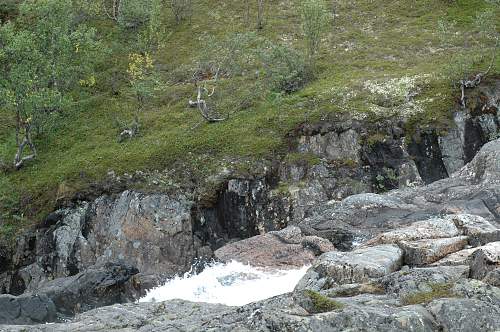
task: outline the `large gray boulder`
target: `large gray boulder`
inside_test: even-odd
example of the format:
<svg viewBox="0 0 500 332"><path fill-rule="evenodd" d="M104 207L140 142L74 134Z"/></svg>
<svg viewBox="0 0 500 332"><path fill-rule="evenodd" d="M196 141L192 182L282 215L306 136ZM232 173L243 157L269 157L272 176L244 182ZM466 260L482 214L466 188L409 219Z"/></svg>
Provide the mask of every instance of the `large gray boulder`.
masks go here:
<svg viewBox="0 0 500 332"><path fill-rule="evenodd" d="M407 265L414 266L421 266L433 263L451 253L453 253L463 249L467 244L468 238L464 236L457 237L436 239L429 239L413 241L400 241L399 246L405 251L404 260Z"/></svg>
<svg viewBox="0 0 500 332"><path fill-rule="evenodd" d="M66 315L73 315L77 313L112 304L129 302L135 300L139 294L140 289L134 289L134 281L133 276L140 272L135 268L125 264L107 263L102 266L98 266L92 267L74 276L63 278L58 278L49 282L35 292L38 294L42 294L52 300L59 313Z"/></svg>
<svg viewBox="0 0 500 332"><path fill-rule="evenodd" d="M296 290L308 289L317 290L326 289L336 285L357 283L369 281L371 279L378 278L398 270L401 266L403 258L403 251L398 247L394 245L382 245L378 246L358 249L351 252L329 252L321 255L298 284Z"/></svg>
<svg viewBox="0 0 500 332"><path fill-rule="evenodd" d="M382 286L387 294L398 297L403 300L409 296L417 293L428 292L433 292L433 287L438 286L443 287L450 286L459 280L468 277L469 271L469 266L445 266L443 267L436 267L416 268L405 270L397 271L381 278L379 282Z"/></svg>
<svg viewBox="0 0 500 332"><path fill-rule="evenodd" d="M2 324L30 324L43 323L53 321L57 318L57 312L56 307L51 299L45 295L27 294L17 297L10 295L0 295L0 331Z"/></svg>
<svg viewBox="0 0 500 332"><path fill-rule="evenodd" d="M412 241L426 239L432 239L454 237L462 234L454 222L455 218L461 218L461 216L457 216L451 215L452 216L438 217L434 217L429 219L416 222L408 226L383 233L368 241L364 244L367 245L397 243L404 241Z"/></svg>
<svg viewBox="0 0 500 332"><path fill-rule="evenodd" d="M491 285L485 282L478 280L472 279L462 278L455 283L451 289L451 292L458 298L465 298L474 299L487 302L495 306L500 307L500 288Z"/></svg>
<svg viewBox="0 0 500 332"><path fill-rule="evenodd" d="M500 307L486 302L474 299L439 299L432 302L428 305L428 309L433 315L441 326L441 331L446 332L453 332L457 331L470 332L468 331L486 332L497 331L500 327Z"/></svg>
<svg viewBox="0 0 500 332"><path fill-rule="evenodd" d="M483 279L483 281L491 285L496 287L500 287L500 267L498 267L494 269L490 271L489 271Z"/></svg>
<svg viewBox="0 0 500 332"><path fill-rule="evenodd" d="M473 252L470 259L471 275L472 278L481 279L485 277L490 271L494 270L500 266L500 242L493 242L481 247L477 250Z"/></svg>
<svg viewBox="0 0 500 332"><path fill-rule="evenodd" d="M311 264L315 260L316 256L335 249L333 245L327 240L319 237L309 236L304 236L299 228L291 226L283 230L264 234L229 244L215 251L215 257L220 260L226 262L234 260L255 266L277 268L287 268L300 267Z"/></svg>
<svg viewBox="0 0 500 332"><path fill-rule="evenodd" d="M0 295L0 324L29 324L51 322L62 316L72 316L77 313L108 305L133 301L140 294L140 288L135 287L133 277L139 271L135 268L127 265L114 263L106 263L105 265L92 267L74 276L56 279L47 283L35 292L31 293L26 293L18 297L10 295Z"/></svg>

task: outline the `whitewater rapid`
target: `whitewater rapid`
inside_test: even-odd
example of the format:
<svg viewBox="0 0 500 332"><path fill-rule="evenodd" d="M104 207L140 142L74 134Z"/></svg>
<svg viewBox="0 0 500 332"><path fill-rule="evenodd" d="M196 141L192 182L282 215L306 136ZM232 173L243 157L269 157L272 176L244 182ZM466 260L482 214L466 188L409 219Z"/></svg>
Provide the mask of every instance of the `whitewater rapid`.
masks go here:
<svg viewBox="0 0 500 332"><path fill-rule="evenodd" d="M308 265L299 269L283 270L272 270L253 267L234 261L227 263L215 263L207 267L200 274L187 273L183 276L173 278L162 286L150 290L139 302L155 302L177 299L199 302L224 304L231 306L240 306L250 303L293 291L297 283L306 273Z"/></svg>

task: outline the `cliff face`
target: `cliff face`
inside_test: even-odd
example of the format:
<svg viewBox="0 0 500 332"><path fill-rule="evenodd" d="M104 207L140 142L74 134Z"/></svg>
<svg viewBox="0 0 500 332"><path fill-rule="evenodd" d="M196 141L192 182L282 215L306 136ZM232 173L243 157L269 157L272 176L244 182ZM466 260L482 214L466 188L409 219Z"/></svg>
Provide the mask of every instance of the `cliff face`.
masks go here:
<svg viewBox="0 0 500 332"><path fill-rule="evenodd" d="M225 246L216 253L219 257L261 262L270 266L282 263L284 252L294 253L303 243L303 255L295 255L296 260L311 259L310 242L316 242L319 256L292 293L237 308L224 306L176 301L108 306L81 314L69 322L49 326L54 331L81 331L139 329L160 329L270 331L336 331L373 329L392 331L491 331L500 328L500 273L500 138L485 145L471 162L450 177L425 186L395 190L385 194L364 193L327 204L329 218L318 222L315 218L307 218L298 227L289 227L280 232L273 232ZM106 303L101 295L100 302L92 301L94 293L82 291L74 277L55 279L67 287L59 288L52 282L40 287L36 296L29 292L19 297L1 296L4 310L0 316L4 323L33 323L53 318L67 307L61 300L61 290L74 289L82 305L69 312L73 313ZM123 295L131 293L126 280L133 280L137 271L107 266L97 272L92 268L76 276L76 280L92 280L95 275L106 275L112 290L120 290ZM310 229L317 234L335 238L335 229L349 223L349 231L363 235L351 251L337 251L325 240L312 236L306 242L303 233ZM8 331L38 331L40 326L3 326ZM33 312L22 309L36 300L38 304ZM126 300L109 291L100 294L111 294L114 301ZM279 247L279 255L272 257L272 250ZM130 254L125 259L131 260L137 257ZM263 259L263 251L270 254ZM96 289L106 289L103 284ZM260 253L256 245L262 245Z"/></svg>
<svg viewBox="0 0 500 332"><path fill-rule="evenodd" d="M0 248L0 292L23 297L12 302L33 304L32 294L43 291L47 314L21 319L23 310L5 317L0 313L0 323L35 323L54 319L58 313L71 314L116 302L127 302L168 277L189 270L195 261L213 259L215 251L229 243L296 225L302 237L321 238L328 242L321 250L311 250L302 239L289 242L290 248L306 248L308 260L326 252L314 265L295 297L286 296L269 303L302 308L309 316L297 322L298 326L312 326L318 322L306 289L321 292L367 282L397 273L403 265L425 268L448 255L459 252L464 258L453 264L463 266L459 272L437 269L437 280L447 282L448 275L469 277L491 280L488 292L497 292L496 247L481 247L500 240L500 140L500 81L491 81L468 94L468 109L455 108L452 126L445 131L440 128L414 129L403 121L372 122L345 118L302 125L289 135L289 153L285 158L261 165L246 176L231 171L221 172L214 190L180 189L171 193L146 193L130 190L78 201L74 206L55 211L36 229L17 239L15 249ZM53 280L73 287L88 300L96 296L81 291L89 284L77 282L81 278L109 280L102 288L115 290L98 294L110 301L83 300L84 305L66 311L64 302L54 300L61 289ZM412 320L422 318L427 329L446 325L453 319L446 306L457 305L467 312L475 300L464 303L436 303L424 310L408 308ZM395 307L380 312L371 307L363 308L377 317L393 317L397 322L402 312ZM387 259L374 268L363 267L374 257L380 257L377 250L387 251ZM217 316L221 313L244 317L228 308L213 306L205 309ZM355 260L346 251L361 259L350 272L335 272L338 265L352 265ZM346 314L361 305L356 299L345 299ZM294 321L284 313L273 324L284 327ZM98 311L100 323L111 329L104 321L115 308ZM73 327L84 331L89 316L82 315ZM140 314L150 318L154 306L141 305ZM379 288L390 296L392 281L384 281ZM466 278L457 287L467 294L470 281ZM440 322L435 313L445 310L446 322ZM168 305L180 310L189 304L174 302ZM331 314L331 327L342 314ZM450 233L440 232L439 227L449 224ZM255 242L273 244L274 239L264 238ZM477 304L489 313L490 303ZM478 246L482 251L461 252ZM398 293L401 301L409 294ZM264 314L260 324L270 318ZM382 303L394 303L384 297ZM333 243L337 251L329 252ZM257 304L248 307L260 310ZM426 276L423 282L432 283ZM119 269L108 264L119 264Z"/></svg>

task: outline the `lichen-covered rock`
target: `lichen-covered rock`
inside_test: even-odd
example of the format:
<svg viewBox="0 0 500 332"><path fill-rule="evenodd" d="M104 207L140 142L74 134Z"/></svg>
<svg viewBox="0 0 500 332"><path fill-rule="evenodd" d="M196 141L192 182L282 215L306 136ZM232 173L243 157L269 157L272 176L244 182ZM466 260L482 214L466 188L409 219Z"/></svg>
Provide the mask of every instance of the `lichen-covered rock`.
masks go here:
<svg viewBox="0 0 500 332"><path fill-rule="evenodd" d="M500 288L491 285L485 282L473 279L464 278L457 281L453 286L451 290L454 295L459 298L467 298L479 300L487 302L496 306L500 308Z"/></svg>
<svg viewBox="0 0 500 332"><path fill-rule="evenodd" d="M462 278L467 278L469 273L469 266L455 266L449 267L444 267L420 268L415 268L403 271L403 270L395 272L381 278L380 283L387 293L403 299L409 295L421 292L428 292L432 291L434 286L445 285L450 285Z"/></svg>
<svg viewBox="0 0 500 332"><path fill-rule="evenodd" d="M403 255L403 251L398 247L393 245L382 245L373 247L357 249L351 252L329 252L321 255L298 284L296 288L298 290L307 289L318 290L330 288L335 285L357 283L368 281L373 278L378 278L395 271L401 267Z"/></svg>
<svg viewBox="0 0 500 332"><path fill-rule="evenodd" d="M383 233L368 241L363 245L370 245L388 243L397 243L401 241L411 241L427 239L449 238L461 235L468 236L470 244L476 246L496 241L496 237L500 235L500 229L481 216L466 214L452 214L441 217L433 217L427 220L418 221L413 223L409 226Z"/></svg>
<svg viewBox="0 0 500 332"><path fill-rule="evenodd" d="M405 251L404 258L405 264L412 266L421 266L433 263L449 254L463 249L467 244L468 237L463 236L458 237L437 239L429 239L414 241L403 241L399 242L399 246Z"/></svg>
<svg viewBox="0 0 500 332"><path fill-rule="evenodd" d="M500 287L500 267L498 267L494 269L490 271L489 271L483 279L484 282L496 287Z"/></svg>
<svg viewBox="0 0 500 332"><path fill-rule="evenodd" d="M441 259L429 265L434 266L450 266L465 265L469 265L470 263L471 254L479 248L469 248L467 249L459 250L459 251L452 253Z"/></svg>
<svg viewBox="0 0 500 332"><path fill-rule="evenodd" d="M459 215L452 219L460 230L462 234L468 236L470 244L474 246L484 245L490 242L500 241L500 229L482 217L474 215Z"/></svg>
<svg viewBox="0 0 500 332"><path fill-rule="evenodd" d="M472 255L470 261L471 277L477 279L482 279L491 271L499 267L500 265L500 242L493 242L479 248Z"/></svg>
<svg viewBox="0 0 500 332"><path fill-rule="evenodd" d="M430 303L427 307L441 326L441 331L446 332L467 332L471 331L484 332L490 332L500 329L500 307L486 302L474 299L439 299Z"/></svg>
<svg viewBox="0 0 500 332"><path fill-rule="evenodd" d="M407 227L383 233L373 239L366 242L365 245L369 245L389 243L397 243L401 241L412 241L424 239L432 239L454 237L461 235L461 233L455 224L454 219L455 216L446 216L442 218L436 217L426 220L416 222Z"/></svg>
<svg viewBox="0 0 500 332"><path fill-rule="evenodd" d="M329 160L349 160L358 161L360 157L359 153L361 148L359 141L359 135L354 129L350 129L339 133L332 131L325 134L319 134L312 136L304 136L299 139L299 143L298 152L309 152L325 158Z"/></svg>

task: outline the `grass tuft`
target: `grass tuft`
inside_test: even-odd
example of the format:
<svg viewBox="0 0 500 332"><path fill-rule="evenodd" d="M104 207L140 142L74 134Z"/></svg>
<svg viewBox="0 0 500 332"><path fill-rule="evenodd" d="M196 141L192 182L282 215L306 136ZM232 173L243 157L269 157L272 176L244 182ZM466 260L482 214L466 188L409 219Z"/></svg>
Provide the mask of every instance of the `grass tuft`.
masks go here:
<svg viewBox="0 0 500 332"><path fill-rule="evenodd" d="M435 299L457 297L452 291L453 285L448 283L437 283L435 284L431 284L428 286L432 289L429 291L424 291L415 293L408 295L401 299L402 304L404 305L427 304Z"/></svg>
<svg viewBox="0 0 500 332"><path fill-rule="evenodd" d="M318 292L310 290L306 290L305 293L312 301L313 307L316 312L320 313L343 309L345 306L344 304L337 301L332 300Z"/></svg>

